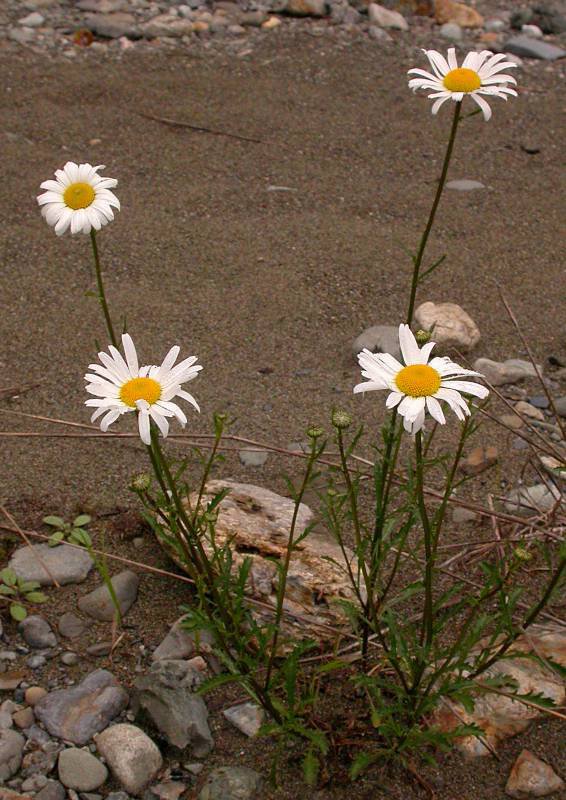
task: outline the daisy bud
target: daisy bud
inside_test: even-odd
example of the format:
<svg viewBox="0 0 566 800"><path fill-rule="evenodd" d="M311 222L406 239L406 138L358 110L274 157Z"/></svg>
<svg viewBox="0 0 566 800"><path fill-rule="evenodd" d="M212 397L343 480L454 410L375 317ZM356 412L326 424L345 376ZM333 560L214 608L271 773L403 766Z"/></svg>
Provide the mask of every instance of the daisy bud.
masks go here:
<svg viewBox="0 0 566 800"><path fill-rule="evenodd" d="M147 473L140 473L132 477L130 484L130 489L137 493L141 493L146 492L150 489L151 483L151 476Z"/></svg>
<svg viewBox="0 0 566 800"><path fill-rule="evenodd" d="M421 329L416 332L415 337L416 341L419 346L422 346L429 342L431 338L431 332L427 331Z"/></svg>
<svg viewBox="0 0 566 800"><path fill-rule="evenodd" d="M332 425L338 429L347 429L351 425L352 421L352 417L348 412L340 410L335 410L332 414Z"/></svg>
<svg viewBox="0 0 566 800"><path fill-rule="evenodd" d="M523 547L516 547L514 550L514 554L517 559L521 561L527 562L531 560L532 556L530 552L525 548Z"/></svg>
<svg viewBox="0 0 566 800"><path fill-rule="evenodd" d="M316 439L324 434L324 430L319 426L311 426L307 431L307 436L312 439Z"/></svg>

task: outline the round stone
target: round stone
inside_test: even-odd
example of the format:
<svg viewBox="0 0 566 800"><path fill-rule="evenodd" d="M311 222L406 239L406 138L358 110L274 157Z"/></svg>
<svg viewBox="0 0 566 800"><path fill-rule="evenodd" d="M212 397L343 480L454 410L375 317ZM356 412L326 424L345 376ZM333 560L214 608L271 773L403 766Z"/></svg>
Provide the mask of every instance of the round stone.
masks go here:
<svg viewBox="0 0 566 800"><path fill-rule="evenodd" d="M108 769L98 759L87 750L75 748L70 748L60 752L58 763L58 771L59 779L66 788L81 792L92 792L104 784L108 777Z"/></svg>
<svg viewBox="0 0 566 800"><path fill-rule="evenodd" d="M32 686L25 690L25 696L24 694L25 701L29 706L33 706L43 697L48 693L44 688L37 686Z"/></svg>

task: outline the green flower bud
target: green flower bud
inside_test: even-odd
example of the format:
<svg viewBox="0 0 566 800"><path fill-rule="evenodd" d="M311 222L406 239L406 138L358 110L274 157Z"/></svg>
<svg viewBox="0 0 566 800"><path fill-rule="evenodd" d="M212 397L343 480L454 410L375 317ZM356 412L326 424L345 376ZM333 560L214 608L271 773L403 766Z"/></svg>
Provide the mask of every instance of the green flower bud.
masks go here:
<svg viewBox="0 0 566 800"><path fill-rule="evenodd" d="M332 414L332 425L338 429L347 429L351 425L352 421L352 417L348 412L340 410L335 410Z"/></svg>
<svg viewBox="0 0 566 800"><path fill-rule="evenodd" d="M145 473L140 473L132 477L130 485L130 489L135 492L145 492L149 490L151 486L151 478L149 474Z"/></svg>
<svg viewBox="0 0 566 800"><path fill-rule="evenodd" d="M521 561L527 562L532 559L532 555L526 548L519 546L514 549L514 554L517 559Z"/></svg>
<svg viewBox="0 0 566 800"><path fill-rule="evenodd" d="M307 434L309 438L314 439L318 438L324 434L324 429L319 426L313 425L307 430Z"/></svg>
<svg viewBox="0 0 566 800"><path fill-rule="evenodd" d="M415 334L415 338L419 346L421 347L430 341L432 335L430 331L418 330Z"/></svg>

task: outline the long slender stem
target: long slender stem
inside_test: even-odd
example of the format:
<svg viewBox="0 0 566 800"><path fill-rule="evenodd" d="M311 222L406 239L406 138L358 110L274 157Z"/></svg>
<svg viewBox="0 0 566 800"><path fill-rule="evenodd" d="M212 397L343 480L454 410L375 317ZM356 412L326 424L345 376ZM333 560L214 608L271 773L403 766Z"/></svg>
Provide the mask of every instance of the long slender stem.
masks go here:
<svg viewBox="0 0 566 800"><path fill-rule="evenodd" d="M416 475L416 492L424 535L425 555L425 602L423 614L423 640L428 650L433 640L433 599L432 592L434 555L433 554L433 533L425 503L423 490L424 486L424 461L422 443L422 433L420 430L415 437Z"/></svg>
<svg viewBox="0 0 566 800"><path fill-rule="evenodd" d="M426 226L422 235L418 250L414 260L414 266L411 287L411 291L407 315L407 324L412 325L416 296L420 272L426 247L444 187L453 150L458 125L460 118L461 102L456 102L450 135L445 156L441 174L434 199Z"/></svg>
<svg viewBox="0 0 566 800"><path fill-rule="evenodd" d="M94 229L91 229L90 235L92 246L95 265L95 269L98 293L98 299L102 308L108 333L111 341L114 346L118 348L118 341L115 334L106 298L104 284L102 276L99 253L96 238L96 233Z"/></svg>

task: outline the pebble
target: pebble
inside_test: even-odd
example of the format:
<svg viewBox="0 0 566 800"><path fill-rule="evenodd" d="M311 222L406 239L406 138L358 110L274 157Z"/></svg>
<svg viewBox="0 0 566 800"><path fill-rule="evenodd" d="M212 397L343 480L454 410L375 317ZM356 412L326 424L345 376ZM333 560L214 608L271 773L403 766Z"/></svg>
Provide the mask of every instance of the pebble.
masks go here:
<svg viewBox="0 0 566 800"><path fill-rule="evenodd" d="M541 29L536 25L528 24L524 24L521 29L521 32L526 36L532 38L539 39L543 37L543 33Z"/></svg>
<svg viewBox="0 0 566 800"><path fill-rule="evenodd" d="M512 490L507 496L505 502L505 509L510 513L528 517L538 513L544 513L553 509L561 496L559 490L553 486L552 490L545 484L537 484L530 487L522 487Z"/></svg>
<svg viewBox="0 0 566 800"><path fill-rule="evenodd" d="M65 787L81 792L90 792L96 790L105 783L108 777L108 769L99 760L87 750L83 750L76 748L69 748L64 750L59 754L58 767L58 778Z"/></svg>
<svg viewBox="0 0 566 800"><path fill-rule="evenodd" d="M462 307L454 303L446 302L436 304L430 301L421 304L415 311L415 319L418 326L427 331L434 329L432 340L445 347L455 347L463 351L467 351L473 348L481 338L478 326Z"/></svg>
<svg viewBox="0 0 566 800"><path fill-rule="evenodd" d="M23 581L36 581L43 585L53 585L53 578L57 580L59 584L64 585L81 582L85 580L93 566L92 559L86 551L64 544L54 547L49 547L46 543L19 548L13 555L8 565Z"/></svg>
<svg viewBox="0 0 566 800"><path fill-rule="evenodd" d="M8 33L8 38L11 40L23 45L32 43L35 39L35 31L31 28L24 27L20 28L11 28Z"/></svg>
<svg viewBox="0 0 566 800"><path fill-rule="evenodd" d="M53 780L48 780L48 781L44 788L40 790L36 796L35 800L65 800L66 794L65 789L59 781Z"/></svg>
<svg viewBox="0 0 566 800"><path fill-rule="evenodd" d="M48 775L54 767L57 759L58 751L58 746L53 742L48 742L43 745L44 749L31 751L25 754L22 760L21 771L21 777L26 778L39 774Z"/></svg>
<svg viewBox="0 0 566 800"><path fill-rule="evenodd" d="M452 512L452 519L454 523L458 524L475 522L480 520L481 518L477 513L471 510L464 507L458 506L454 506Z"/></svg>
<svg viewBox="0 0 566 800"><path fill-rule="evenodd" d="M518 757L513 766L505 788L506 794L518 800L525 800L531 797L542 797L550 795L564 788L564 783L549 765L535 756L531 751L524 749Z"/></svg>
<svg viewBox="0 0 566 800"><path fill-rule="evenodd" d="M19 25L26 26L32 28L39 27L43 25L45 21L45 17L40 13L36 11L31 13L24 17L18 20Z"/></svg>
<svg viewBox="0 0 566 800"><path fill-rule="evenodd" d="M22 782L21 787L22 792L37 792L44 788L48 783L48 778L44 775L38 774L28 778Z"/></svg>
<svg viewBox="0 0 566 800"><path fill-rule="evenodd" d="M141 34L134 16L128 13L122 12L106 14L97 13L87 16L83 21L83 26L100 37L112 39L117 39L123 36L133 39L140 38Z"/></svg>
<svg viewBox="0 0 566 800"><path fill-rule="evenodd" d="M566 418L566 396L562 396L554 399L554 404L557 414L561 417Z"/></svg>
<svg viewBox="0 0 566 800"><path fill-rule="evenodd" d="M226 709L222 712L224 717L243 733L249 737L256 736L265 719L265 714L262 708L255 703L251 702L247 702Z"/></svg>
<svg viewBox="0 0 566 800"><path fill-rule="evenodd" d="M536 375L533 365L529 362L523 361L516 359L510 359L504 362L499 362L486 358L479 358L474 362L473 369L480 373L491 384L496 387L521 381L525 379Z"/></svg>
<svg viewBox="0 0 566 800"><path fill-rule="evenodd" d="M33 670L40 669L46 665L47 661L46 657L41 654L35 654L27 658L25 662L28 667Z"/></svg>
<svg viewBox="0 0 566 800"><path fill-rule="evenodd" d="M58 631L63 637L72 639L80 637L86 628L86 624L82 619L72 612L65 612L60 618L58 622Z"/></svg>
<svg viewBox="0 0 566 800"><path fill-rule="evenodd" d="M162 759L160 751L153 741L139 728L130 724L120 723L110 727L95 737L97 749L106 761L113 775L123 788L130 794L137 795L151 782L162 767Z"/></svg>
<svg viewBox="0 0 566 800"><path fill-rule="evenodd" d="M461 27L457 23L449 22L443 24L440 29L440 34L442 37L451 41L460 41L463 37L463 31ZM451 181L452 184L459 182L457 181ZM457 188L453 186L449 187L446 188ZM482 186L477 188L484 188Z"/></svg>
<svg viewBox="0 0 566 800"><path fill-rule="evenodd" d="M60 658L61 663L62 663L66 666L72 666L76 665L79 661L79 656L75 652L69 651L62 654Z"/></svg>
<svg viewBox="0 0 566 800"><path fill-rule="evenodd" d="M112 621L116 613L115 606L107 587L104 583L90 593L79 599L78 606L82 612L99 621ZM127 570L112 577L111 581L118 603L121 615L124 616L136 600L139 584L139 578L133 571Z"/></svg>
<svg viewBox="0 0 566 800"><path fill-rule="evenodd" d="M0 730L5 730L13 727L12 715L7 711L0 711Z"/></svg>
<svg viewBox="0 0 566 800"><path fill-rule="evenodd" d="M303 17L301 16L323 17L326 13L326 0L288 0L285 10L288 15Z"/></svg>
<svg viewBox="0 0 566 800"><path fill-rule="evenodd" d="M17 688L24 679L25 673L21 670L12 670L0 673L0 690L13 690Z"/></svg>
<svg viewBox="0 0 566 800"><path fill-rule="evenodd" d="M484 25L484 29L488 32L495 33L501 33L506 27L505 23L502 19L493 18L485 21Z"/></svg>
<svg viewBox="0 0 566 800"><path fill-rule="evenodd" d="M368 32L369 37L374 40L389 43L393 41L392 37L383 29L375 25L370 25Z"/></svg>
<svg viewBox="0 0 566 800"><path fill-rule="evenodd" d="M95 657L103 657L109 655L112 651L113 644L111 640L101 641L87 647L86 653L90 656Z"/></svg>
<svg viewBox="0 0 566 800"><path fill-rule="evenodd" d="M31 686L25 690L25 696L24 694L25 701L28 705L33 707L39 700L47 694L47 691L43 688L39 686Z"/></svg>
<svg viewBox="0 0 566 800"><path fill-rule="evenodd" d="M26 729L32 726L35 720L33 711L31 707L26 707L26 708L19 710L13 714L12 718L15 726L20 729Z"/></svg>
<svg viewBox="0 0 566 800"><path fill-rule="evenodd" d="M519 401L514 407L517 412L523 417L528 417L526 418L542 421L546 421L543 413L540 409L535 407L528 402L524 401Z"/></svg>
<svg viewBox="0 0 566 800"><path fill-rule="evenodd" d="M23 736L15 730L9 729L2 729L0 732L0 784L15 775L19 769L22 761L22 756L25 740Z"/></svg>
<svg viewBox="0 0 566 800"><path fill-rule="evenodd" d="M42 617L38 615L31 615L18 624L18 630L26 643L32 648L41 649L51 648L57 646L57 639L51 628L50 624Z"/></svg>
<svg viewBox="0 0 566 800"><path fill-rule="evenodd" d="M458 179L449 181L446 184L446 189L464 192L467 192L486 188L484 184L479 181L470 179Z"/></svg>
<svg viewBox="0 0 566 800"><path fill-rule="evenodd" d="M448 0L435 0L434 7L435 19L440 24L448 22L453 22L457 23L463 27L482 27L484 22L483 17L473 8L465 4Z"/></svg>
<svg viewBox="0 0 566 800"><path fill-rule="evenodd" d="M177 781L169 780L157 784L151 787L151 794L159 798L159 800L176 800L187 790L187 784Z"/></svg>
<svg viewBox="0 0 566 800"><path fill-rule="evenodd" d="M464 474L471 476L478 475L498 462L498 451L496 447L492 446L482 447L484 446L478 446L471 451L466 458L461 461L460 468Z"/></svg>
<svg viewBox="0 0 566 800"><path fill-rule="evenodd" d="M395 29L403 31L408 31L409 27L408 23L404 16L397 11L386 8L376 3L370 3L368 7L368 15L370 23L381 28Z"/></svg>
<svg viewBox="0 0 566 800"><path fill-rule="evenodd" d="M113 718L126 708L129 698L127 693L112 674L105 670L95 670L86 677L76 686L51 692L39 701L34 708L36 717L42 722L51 735L79 745L85 745L94 734L104 729Z"/></svg>
<svg viewBox="0 0 566 800"><path fill-rule="evenodd" d="M259 450L251 448L242 448L238 453L240 461L244 466L262 467L267 462L269 453L265 450Z"/></svg>
<svg viewBox="0 0 566 800"><path fill-rule="evenodd" d="M552 61L566 56L566 50L550 43L522 35L510 38L505 44L504 49L505 51L519 56L523 58L531 58Z"/></svg>
<svg viewBox="0 0 566 800"><path fill-rule="evenodd" d="M550 405L548 397L545 395L539 395L533 396L527 398L529 403L536 408L541 409L547 409Z"/></svg>
<svg viewBox="0 0 566 800"><path fill-rule="evenodd" d="M259 792L262 788L263 782L261 775L251 768L236 766L226 766L214 769L208 776L204 785L198 796L198 800L254 800L259 797Z"/></svg>

